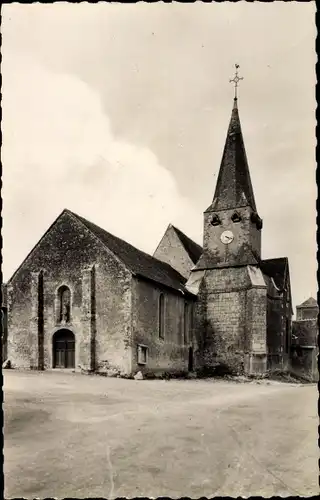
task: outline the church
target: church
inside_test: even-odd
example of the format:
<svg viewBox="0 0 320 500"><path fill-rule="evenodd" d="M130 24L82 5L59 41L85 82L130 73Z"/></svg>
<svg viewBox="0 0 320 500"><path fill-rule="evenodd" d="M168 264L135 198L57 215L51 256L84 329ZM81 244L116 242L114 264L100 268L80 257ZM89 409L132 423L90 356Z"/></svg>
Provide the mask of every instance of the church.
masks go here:
<svg viewBox="0 0 320 500"><path fill-rule="evenodd" d="M290 356L292 305L288 259L284 257L265 260L261 259L261 236L263 225L257 210L240 123L237 97L235 97L213 200L203 214L203 246L198 245L176 227L170 224L152 256L141 251L91 222L67 209L59 215L4 287L6 319L7 328L3 338L3 357L15 368L40 370L67 369L130 377L140 371L144 375L197 373L214 374L221 369L231 373L252 375L263 374L272 368L287 368Z"/></svg>

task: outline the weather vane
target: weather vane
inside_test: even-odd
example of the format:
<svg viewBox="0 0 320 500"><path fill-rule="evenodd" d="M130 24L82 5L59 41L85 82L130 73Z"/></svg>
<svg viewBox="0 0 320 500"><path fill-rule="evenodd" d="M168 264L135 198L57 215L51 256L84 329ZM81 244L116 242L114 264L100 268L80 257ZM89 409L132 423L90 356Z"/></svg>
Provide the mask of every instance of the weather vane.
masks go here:
<svg viewBox="0 0 320 500"><path fill-rule="evenodd" d="M237 99L237 90L238 84L240 80L243 80L243 77L239 77L238 74L238 68L240 67L239 64L235 64L236 72L235 71L235 76L234 78L229 80L230 84L232 81L235 85L235 99Z"/></svg>

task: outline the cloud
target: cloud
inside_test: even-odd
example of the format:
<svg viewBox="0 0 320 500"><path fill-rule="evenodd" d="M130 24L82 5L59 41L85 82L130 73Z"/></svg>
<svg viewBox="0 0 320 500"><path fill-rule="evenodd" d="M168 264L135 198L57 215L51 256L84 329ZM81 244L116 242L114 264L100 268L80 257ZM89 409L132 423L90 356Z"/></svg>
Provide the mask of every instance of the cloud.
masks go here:
<svg viewBox="0 0 320 500"><path fill-rule="evenodd" d="M146 251L152 252L169 222L175 223L183 229L188 221L188 227L201 227L201 216L179 192L173 175L161 165L151 150L127 143L114 136L110 121L103 111L99 94L74 75L56 73L28 57L6 51L2 62L3 82L3 148L2 152L3 170L3 201L4 276L6 280L63 208L68 208L82 215Z"/></svg>
<svg viewBox="0 0 320 500"><path fill-rule="evenodd" d="M3 6L3 85L5 114L3 123L4 141L4 272L10 274L62 209L67 206L149 252L155 247L167 222L171 221L201 243L202 212L210 203L214 190L231 110L232 88L228 83L235 61L241 64L240 115L258 211L264 222L262 252L264 258L288 255L290 264L294 303L300 303L317 290L316 273L315 202L316 198L315 169L315 98L314 89L316 56L314 46L316 31L314 20L315 4L299 2L251 5L245 2L210 5L198 2L186 9L178 3L170 6L159 2L154 7L142 2L134 6L102 3L73 5L65 2L50 5L17 3ZM272 33L273 44L266 43Z"/></svg>

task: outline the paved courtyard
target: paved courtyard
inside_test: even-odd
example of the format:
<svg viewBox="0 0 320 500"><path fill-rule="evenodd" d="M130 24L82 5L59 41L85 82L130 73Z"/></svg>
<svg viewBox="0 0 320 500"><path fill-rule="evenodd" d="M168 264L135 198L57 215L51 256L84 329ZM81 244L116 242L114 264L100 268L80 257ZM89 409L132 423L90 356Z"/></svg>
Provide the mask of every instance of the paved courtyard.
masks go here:
<svg viewBox="0 0 320 500"><path fill-rule="evenodd" d="M317 385L302 386L279 383L241 383L212 380L164 381L135 381L59 372L29 372L5 371L4 378L5 445L4 449L5 497L43 498L48 497L105 497L168 496L172 498L211 496L290 495L310 496L318 493L317 400Z"/></svg>

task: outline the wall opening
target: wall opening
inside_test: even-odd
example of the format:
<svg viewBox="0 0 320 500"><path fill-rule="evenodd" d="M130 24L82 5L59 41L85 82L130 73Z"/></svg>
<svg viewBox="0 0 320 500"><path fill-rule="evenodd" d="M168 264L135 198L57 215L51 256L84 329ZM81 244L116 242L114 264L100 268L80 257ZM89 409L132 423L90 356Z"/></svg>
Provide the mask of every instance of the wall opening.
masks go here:
<svg viewBox="0 0 320 500"><path fill-rule="evenodd" d="M215 214L212 218L211 221L211 225L215 226L219 226L221 223L221 221L219 217L217 217L219 216Z"/></svg>
<svg viewBox="0 0 320 500"><path fill-rule="evenodd" d="M232 216L231 218L232 222L236 223L241 222L242 218L241 220L241 217L238 212L235 212Z"/></svg>
<svg viewBox="0 0 320 500"><path fill-rule="evenodd" d="M69 323L71 320L71 295L70 290L67 286L63 285L58 290L58 314L57 321L60 322L64 322Z"/></svg>
<svg viewBox="0 0 320 500"><path fill-rule="evenodd" d="M148 350L147 346L142 345L138 345L137 349L138 355L138 361L137 361L139 365L145 365L147 364L147 360Z"/></svg>
<svg viewBox="0 0 320 500"><path fill-rule="evenodd" d="M74 333L67 329L61 329L54 333L53 340L53 368L75 368L75 338Z"/></svg>

